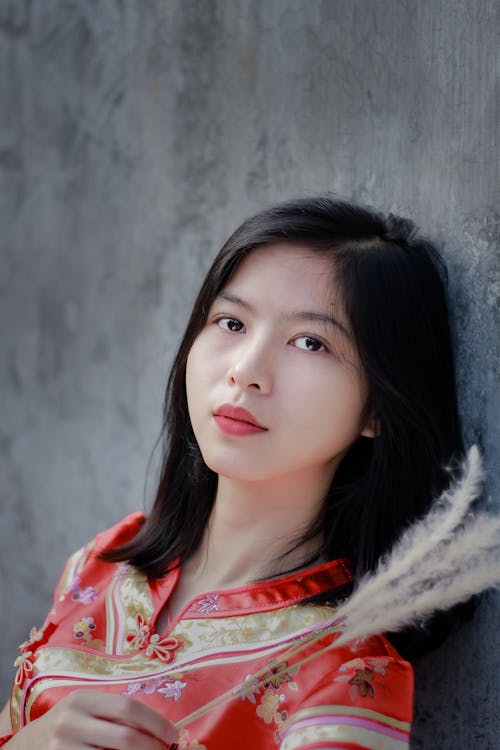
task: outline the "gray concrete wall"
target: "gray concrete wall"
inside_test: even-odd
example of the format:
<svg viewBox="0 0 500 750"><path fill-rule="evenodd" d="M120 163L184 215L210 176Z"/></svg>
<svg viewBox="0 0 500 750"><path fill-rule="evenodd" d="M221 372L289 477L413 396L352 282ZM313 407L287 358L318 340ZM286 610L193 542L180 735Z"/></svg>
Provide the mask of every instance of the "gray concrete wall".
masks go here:
<svg viewBox="0 0 500 750"><path fill-rule="evenodd" d="M460 400L467 442L481 441L489 473L488 490L499 507L498 446L500 442L499 365L498 143L494 140L498 117L496 38L500 6L495 0L65 0L0 0L0 161L1 459L0 544L1 693L6 698L17 646L31 626L43 618L57 574L68 552L149 498L154 475L143 492L148 459L159 429L162 395L170 360L203 273L225 237L244 217L274 200L327 189L412 216L441 246L450 268L450 288L458 362ZM500 748L498 713L499 598L488 595L473 620L443 648L417 665L417 704L413 748L448 750Z"/></svg>

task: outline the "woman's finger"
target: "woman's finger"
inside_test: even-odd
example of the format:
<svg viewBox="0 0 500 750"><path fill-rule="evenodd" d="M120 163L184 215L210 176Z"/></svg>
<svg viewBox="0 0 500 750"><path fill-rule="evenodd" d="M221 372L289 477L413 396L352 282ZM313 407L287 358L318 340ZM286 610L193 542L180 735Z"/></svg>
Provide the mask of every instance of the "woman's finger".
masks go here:
<svg viewBox="0 0 500 750"><path fill-rule="evenodd" d="M108 750L165 750L171 743L167 740L161 740L132 726L120 723L93 717L87 717L80 725L79 734L79 740L84 747L96 747Z"/></svg>
<svg viewBox="0 0 500 750"><path fill-rule="evenodd" d="M178 734L173 724L160 714L138 700L124 696L96 693L92 698L92 712L95 717L136 729L145 734L157 739L163 743L173 743L177 738Z"/></svg>

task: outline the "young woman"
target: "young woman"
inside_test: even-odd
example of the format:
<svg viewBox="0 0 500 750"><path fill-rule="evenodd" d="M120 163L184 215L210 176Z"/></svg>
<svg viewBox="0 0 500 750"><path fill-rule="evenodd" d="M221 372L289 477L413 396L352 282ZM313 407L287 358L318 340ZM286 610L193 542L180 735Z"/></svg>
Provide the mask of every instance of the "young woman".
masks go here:
<svg viewBox="0 0 500 750"><path fill-rule="evenodd" d="M55 592L54 607L41 630L34 629L21 647L10 705L2 714L0 731L9 750L107 748L157 750L166 746L203 750L242 749L372 748L394 750L406 749L412 712L412 670L383 635L333 649L331 632L297 652L295 644L332 615L332 608L351 591L354 577L372 569L408 524L421 515L448 481L446 469L461 453L450 336L439 259L434 249L415 234L411 222L328 197L297 200L265 210L245 223L232 235L213 263L196 302L170 376L165 405L165 457L155 502L148 518L139 512L126 518L71 557Z"/></svg>

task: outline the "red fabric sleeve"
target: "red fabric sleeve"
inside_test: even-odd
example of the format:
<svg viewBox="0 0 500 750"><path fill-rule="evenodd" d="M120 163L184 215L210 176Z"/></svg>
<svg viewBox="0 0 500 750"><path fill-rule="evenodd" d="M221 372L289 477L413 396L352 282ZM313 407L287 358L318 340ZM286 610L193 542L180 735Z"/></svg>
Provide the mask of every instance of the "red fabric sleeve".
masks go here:
<svg viewBox="0 0 500 750"><path fill-rule="evenodd" d="M403 660L382 636L369 639L357 648L343 648L332 652L332 664L327 658L322 660L322 673L311 692L303 699L301 709L291 716L281 746L281 750L314 750L318 748L350 748L358 750L406 750L409 746L409 735L413 711L413 671L411 665ZM335 666L333 658L339 659Z"/></svg>

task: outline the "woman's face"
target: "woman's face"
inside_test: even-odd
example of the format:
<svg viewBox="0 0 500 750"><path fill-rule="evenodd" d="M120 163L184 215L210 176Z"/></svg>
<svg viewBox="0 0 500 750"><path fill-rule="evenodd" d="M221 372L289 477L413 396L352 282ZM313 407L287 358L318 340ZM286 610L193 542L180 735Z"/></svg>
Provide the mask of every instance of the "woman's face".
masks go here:
<svg viewBox="0 0 500 750"><path fill-rule="evenodd" d="M274 244L256 249L245 259L211 306L205 326L196 339L188 356L186 378L189 413L195 435L205 462L215 473L235 479L260 481L306 473L330 479L347 450L360 435L372 435L371 426L363 423L362 416L368 393L367 386L332 280L331 262L308 249L285 244Z"/></svg>

